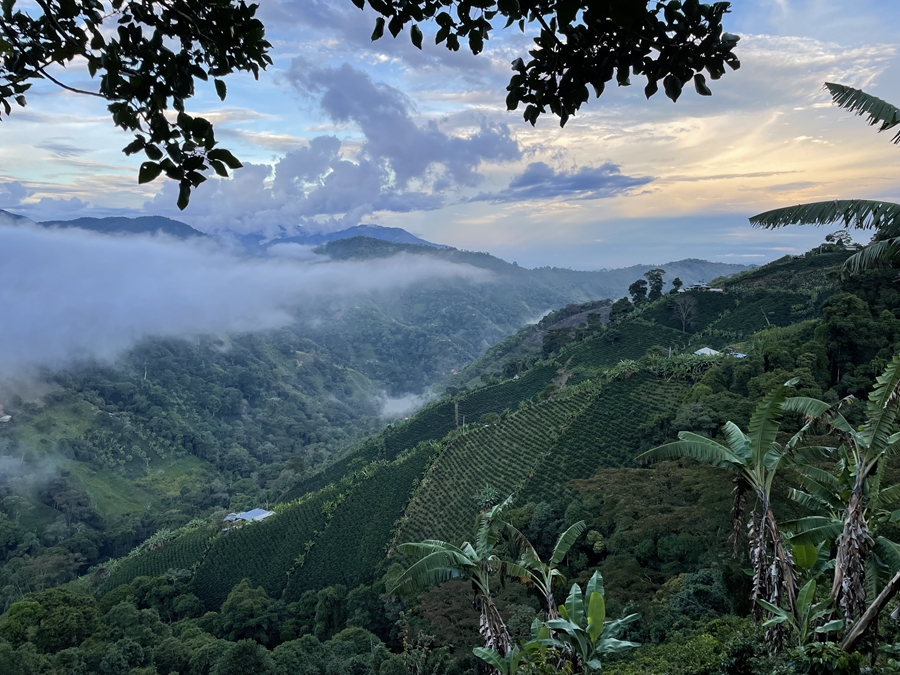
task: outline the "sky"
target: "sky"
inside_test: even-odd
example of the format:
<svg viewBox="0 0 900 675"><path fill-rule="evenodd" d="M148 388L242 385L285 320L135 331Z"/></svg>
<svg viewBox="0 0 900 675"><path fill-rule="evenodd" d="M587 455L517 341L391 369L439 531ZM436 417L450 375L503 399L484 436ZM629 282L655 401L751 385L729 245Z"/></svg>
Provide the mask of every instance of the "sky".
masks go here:
<svg viewBox="0 0 900 675"><path fill-rule="evenodd" d="M362 223L400 227L429 240L471 250L485 250L521 265L598 269L695 257L728 262L759 263L812 248L830 231L808 226L767 232L750 228L747 217L778 206L836 198L900 199L900 149L856 117L833 106L821 84L835 80L900 103L900 65L896 37L900 4L892 0L735 0L724 27L742 38L736 51L743 67L711 85L714 96L703 99L688 89L674 105L661 93L647 101L639 77L633 87L609 87L562 128L548 115L533 128L504 106L510 61L527 51L530 40L516 31L498 31L479 57L433 45L434 27L425 27L424 50L414 49L407 33L370 42L374 13L357 9L350 0L261 0L260 16L267 26L275 64L256 81L248 76L228 77L228 98L220 103L211 87L200 90L188 110L214 121L218 139L246 164L229 180L212 179L200 187L183 213L175 207L176 185L161 178L148 185L137 185L138 158L120 153L131 137L114 128L101 102L42 83L34 88L28 105L0 123L0 208L38 220L111 215L167 215L207 232L276 233L295 229L334 230ZM90 88L90 78L73 66L65 75L70 83Z"/></svg>

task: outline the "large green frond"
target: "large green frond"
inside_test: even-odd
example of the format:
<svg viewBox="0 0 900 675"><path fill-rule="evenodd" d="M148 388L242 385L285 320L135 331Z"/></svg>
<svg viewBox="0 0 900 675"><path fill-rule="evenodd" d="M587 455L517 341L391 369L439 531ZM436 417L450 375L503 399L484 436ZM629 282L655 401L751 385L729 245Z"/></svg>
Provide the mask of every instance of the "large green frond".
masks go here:
<svg viewBox="0 0 900 675"><path fill-rule="evenodd" d="M682 432L678 434L681 440L663 445L643 453L637 457L638 461L662 460L684 458L689 458L718 467L736 469L744 465L744 461L733 453L730 449L719 443L710 439L691 432Z"/></svg>
<svg viewBox="0 0 900 675"><path fill-rule="evenodd" d="M900 545L882 536L877 536L874 541L874 550L879 557L890 570L893 573L900 571Z"/></svg>
<svg viewBox="0 0 900 675"><path fill-rule="evenodd" d="M817 545L823 542L833 542L843 533L843 522L839 519L813 516L783 523L782 527L790 533L789 540L792 545L807 544Z"/></svg>
<svg viewBox="0 0 900 675"><path fill-rule="evenodd" d="M796 379L777 387L771 391L757 404L748 426L748 435L750 443L750 450L753 465L762 466L775 441L781 423L783 406L790 387L796 384Z"/></svg>
<svg viewBox="0 0 900 675"><path fill-rule="evenodd" d="M750 221L753 226L767 229L800 224L825 225L840 223L846 226L861 229L874 229L892 236L900 233L900 204L889 202L870 200L850 199L852 200L835 200L802 204L771 210L751 217Z"/></svg>
<svg viewBox="0 0 900 675"><path fill-rule="evenodd" d="M408 555L418 557L424 556L436 551L448 551L463 557L467 557L463 550L447 542L439 540L425 540L421 542L412 542L400 544L397 548L398 552Z"/></svg>
<svg viewBox="0 0 900 675"><path fill-rule="evenodd" d="M414 564L403 573L389 593L402 595L407 594L413 594L424 591L436 585L454 578L467 577L471 568L470 560L451 551L440 550L432 552Z"/></svg>
<svg viewBox="0 0 900 675"><path fill-rule="evenodd" d="M550 559L550 564L555 566L559 564L567 554L571 547L586 528L586 521L578 521L561 534L557 541Z"/></svg>
<svg viewBox="0 0 900 675"><path fill-rule="evenodd" d="M897 404L900 399L900 354L896 354L882 374L877 377L875 386L869 395L867 406L868 419L864 428L864 436L869 447L876 452L880 452L886 449L890 444L892 434L896 431L895 425Z"/></svg>
<svg viewBox="0 0 900 675"><path fill-rule="evenodd" d="M885 239L868 244L861 250L849 257L842 266L841 275L845 278L867 270L890 267L895 266L900 258L900 237L892 236ZM894 223L890 229L886 228L885 232L895 233L900 223Z"/></svg>
<svg viewBox="0 0 900 675"><path fill-rule="evenodd" d="M867 116L867 123L872 126L880 124L880 132L888 130L900 124L900 109L893 105L879 98L860 90L845 85L833 83L825 83L826 88L832 96L834 103L843 109L861 116ZM900 132L891 141L896 144L900 142Z"/></svg>
<svg viewBox="0 0 900 675"><path fill-rule="evenodd" d="M841 486L838 478L831 473L818 467L809 465L795 465L792 470L801 477L799 481L802 486L807 485L808 480L835 491L839 490Z"/></svg>
<svg viewBox="0 0 900 675"><path fill-rule="evenodd" d="M819 497L791 487L788 491L788 497L793 501L813 511L834 511L834 507L830 500L824 500Z"/></svg>
<svg viewBox="0 0 900 675"><path fill-rule="evenodd" d="M900 483L899 483L880 490L878 496L878 505L883 508L888 508L900 500Z"/></svg>
<svg viewBox="0 0 900 675"><path fill-rule="evenodd" d="M746 461L749 459L749 440L747 436L737 425L728 420L723 427L722 431L732 452Z"/></svg>

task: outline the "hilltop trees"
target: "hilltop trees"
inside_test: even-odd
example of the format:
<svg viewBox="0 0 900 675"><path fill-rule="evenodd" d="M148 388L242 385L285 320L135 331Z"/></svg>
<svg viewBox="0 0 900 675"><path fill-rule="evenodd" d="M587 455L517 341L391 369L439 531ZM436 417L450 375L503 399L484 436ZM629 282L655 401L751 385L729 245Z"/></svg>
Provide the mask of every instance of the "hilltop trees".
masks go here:
<svg viewBox="0 0 900 675"><path fill-rule="evenodd" d="M659 268L655 268L645 273L644 276L647 280L649 290L647 298L650 302L657 300L662 297L662 289L664 284L663 277L665 270Z"/></svg>
<svg viewBox="0 0 900 675"><path fill-rule="evenodd" d="M642 279L638 279L628 287L628 291L631 296L632 302L635 306L639 306L647 302L647 298L648 284L646 280Z"/></svg>

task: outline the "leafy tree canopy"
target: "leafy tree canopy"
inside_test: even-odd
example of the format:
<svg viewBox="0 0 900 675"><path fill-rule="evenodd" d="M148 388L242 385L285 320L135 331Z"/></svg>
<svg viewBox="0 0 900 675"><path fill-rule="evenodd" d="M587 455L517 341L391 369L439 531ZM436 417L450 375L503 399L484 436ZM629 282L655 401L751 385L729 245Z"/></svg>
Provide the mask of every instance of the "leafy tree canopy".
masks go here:
<svg viewBox="0 0 900 675"><path fill-rule="evenodd" d="M723 31L722 17L730 11L730 2L701 3L697 0L660 2L643 0L369 0L351 0L361 9L367 4L379 14L372 37L378 40L386 27L395 38L409 23L412 43L421 49L424 36L418 24L432 19L438 26L434 41L456 52L464 39L472 53L479 54L494 27L502 23L506 28L515 24L524 33L528 24L537 23L539 27L528 61L519 58L512 62L514 73L508 86L507 107L512 110L525 103L523 118L534 125L539 116L549 111L559 118L561 127L590 97L589 86L598 98L613 77L620 86L630 84L631 74L646 77L645 93L648 98L658 92L661 81L666 95L676 102L686 84L693 82L698 95L711 95L703 70L715 81L724 75L726 65L735 70L741 65L733 52L739 37Z"/></svg>
<svg viewBox="0 0 900 675"><path fill-rule="evenodd" d="M37 8L6 0L0 5L0 118L10 115L13 103L25 107L26 95L35 80L44 79L72 92L106 99L113 123L136 137L123 151L128 155L143 152L147 158L139 171L139 183L151 181L162 173L180 182L179 208L186 208L191 189L206 180L205 172L211 169L221 176L242 165L229 151L218 147L210 121L187 114L185 104L195 93L196 82L212 80L217 94L224 101L227 90L223 77L238 71L257 73L272 63L263 25L255 16L257 5L238 0L36 0ZM60 66L83 63L98 85L90 89L74 88L58 78ZM177 114L166 116L170 108Z"/></svg>

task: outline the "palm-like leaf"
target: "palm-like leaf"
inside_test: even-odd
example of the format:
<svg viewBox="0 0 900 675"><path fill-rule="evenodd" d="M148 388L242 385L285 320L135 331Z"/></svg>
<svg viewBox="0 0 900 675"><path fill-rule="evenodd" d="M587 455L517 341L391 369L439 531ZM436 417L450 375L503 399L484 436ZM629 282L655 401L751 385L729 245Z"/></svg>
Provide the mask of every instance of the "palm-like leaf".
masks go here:
<svg viewBox="0 0 900 675"><path fill-rule="evenodd" d="M782 416L782 412L788 389L798 382L796 377L788 382L772 390L757 404L748 426L748 435L750 446L750 452L754 466L761 468L765 463L765 458L770 452L777 436Z"/></svg>
<svg viewBox="0 0 900 675"><path fill-rule="evenodd" d="M758 214L750 218L750 222L753 226L768 229L800 224L825 225L840 223L847 227L868 230L874 229L892 236L899 234L898 229L900 222L900 204L876 200L849 199L807 203L775 209Z"/></svg>
<svg viewBox="0 0 900 675"><path fill-rule="evenodd" d="M636 458L640 461L677 459L686 457L721 468L730 468L737 471L744 463L732 450L717 442L703 436L690 432L679 432L679 441L663 445L643 453Z"/></svg>
<svg viewBox="0 0 900 675"><path fill-rule="evenodd" d="M843 265L841 272L844 277L854 275L866 270L891 267L895 266L900 258L900 237L890 237L869 244L846 260ZM890 231L896 231L898 224L893 223Z"/></svg>
<svg viewBox="0 0 900 675"><path fill-rule="evenodd" d="M832 96L834 103L843 109L861 116L867 115L867 123L872 126L881 125L879 131L882 132L890 129L900 124L900 109L889 103L877 97L871 95L861 90L844 85L833 83L825 83L826 88ZM900 132L891 141L896 144L900 142Z"/></svg>
<svg viewBox="0 0 900 675"><path fill-rule="evenodd" d="M896 413L900 392L900 354L896 354L883 373L877 378L875 387L870 394L867 406L868 418L864 428L864 437L872 451L879 453L885 450L891 443L895 428Z"/></svg>
<svg viewBox="0 0 900 675"><path fill-rule="evenodd" d="M578 521L561 534L557 541L549 562L551 566L557 565L564 559L571 547L586 528L586 521Z"/></svg>
<svg viewBox="0 0 900 675"><path fill-rule="evenodd" d="M412 565L397 581L390 593L395 594L412 594L426 590L433 586L455 578L465 577L473 566L472 560L451 550L438 550L430 553Z"/></svg>

